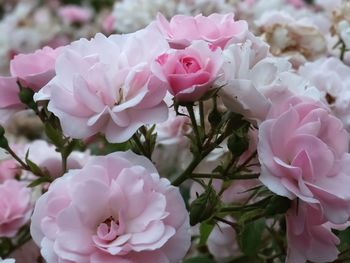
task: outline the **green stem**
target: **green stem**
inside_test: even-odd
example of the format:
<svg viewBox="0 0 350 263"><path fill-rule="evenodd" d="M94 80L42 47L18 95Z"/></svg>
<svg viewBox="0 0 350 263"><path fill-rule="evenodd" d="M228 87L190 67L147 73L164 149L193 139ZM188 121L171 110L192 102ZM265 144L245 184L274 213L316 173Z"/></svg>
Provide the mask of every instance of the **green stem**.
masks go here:
<svg viewBox="0 0 350 263"><path fill-rule="evenodd" d="M220 209L220 213L233 212L247 210L253 210L259 208L261 208L267 205L271 197L272 196L269 196L255 203L249 205L241 206L230 206L224 207Z"/></svg>
<svg viewBox="0 0 350 263"><path fill-rule="evenodd" d="M203 134L205 134L205 122L204 109L204 105L203 101L199 101L199 105L200 119L200 124L203 131Z"/></svg>
<svg viewBox="0 0 350 263"><path fill-rule="evenodd" d="M343 61L344 61L345 54L347 50L346 49L345 43L342 41L340 42L343 42L341 44L340 53L341 51L340 56L340 60Z"/></svg>
<svg viewBox="0 0 350 263"><path fill-rule="evenodd" d="M22 166L22 168L28 171L31 171L30 167L24 162L23 162L21 158L20 159L14 151L10 148L10 147L9 145L6 149L7 152Z"/></svg>
<svg viewBox="0 0 350 263"><path fill-rule="evenodd" d="M186 107L189 114L189 115L193 128L195 134L196 142L199 151L200 151L202 147L201 141L201 137L199 131L199 130L192 105L187 105Z"/></svg>
<svg viewBox="0 0 350 263"><path fill-rule="evenodd" d="M257 153L257 151L256 151L252 153L242 164L238 166L236 170L238 171L241 170L241 169L246 167L249 163L251 161L256 157Z"/></svg>
<svg viewBox="0 0 350 263"><path fill-rule="evenodd" d="M179 186L182 183L189 178L193 171L202 160L213 150L224 141L224 139L228 136L224 133L212 144L207 147L209 148L204 149L200 155L195 157L187 168L184 172L180 174L180 176L175 179L172 184L175 186Z"/></svg>
<svg viewBox="0 0 350 263"><path fill-rule="evenodd" d="M241 175L231 174L233 175L228 174L226 175L229 179L234 180L245 180L256 179L258 178L260 174L251 174ZM192 173L191 176L191 178L209 178L224 179L224 178L221 174L209 173Z"/></svg>
<svg viewBox="0 0 350 263"><path fill-rule="evenodd" d="M192 172L197 166L201 161L202 159L199 157L195 158L192 161L182 174L173 181L172 183L174 186L178 186L184 182L189 176Z"/></svg>
<svg viewBox="0 0 350 263"><path fill-rule="evenodd" d="M62 175L66 173L67 171L67 162L68 156L62 152L61 151L62 166Z"/></svg>
<svg viewBox="0 0 350 263"><path fill-rule="evenodd" d="M222 222L232 227L236 232L237 234L239 231L239 227L237 223L229 221L225 219L215 216L216 217L212 218L218 221Z"/></svg>

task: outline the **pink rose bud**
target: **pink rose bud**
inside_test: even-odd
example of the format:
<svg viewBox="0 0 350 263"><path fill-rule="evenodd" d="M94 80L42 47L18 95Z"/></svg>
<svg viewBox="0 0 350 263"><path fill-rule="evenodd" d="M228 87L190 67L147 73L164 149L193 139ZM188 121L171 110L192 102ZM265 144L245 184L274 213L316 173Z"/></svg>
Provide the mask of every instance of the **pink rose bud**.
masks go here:
<svg viewBox="0 0 350 263"><path fill-rule="evenodd" d="M156 59L161 67L160 74L167 80L169 92L180 102L192 102L199 99L211 88L214 81L218 78L218 74L223 62L221 55L222 51L220 48L213 51L205 41L196 41L190 46L183 50L174 51L174 53L164 54Z"/></svg>

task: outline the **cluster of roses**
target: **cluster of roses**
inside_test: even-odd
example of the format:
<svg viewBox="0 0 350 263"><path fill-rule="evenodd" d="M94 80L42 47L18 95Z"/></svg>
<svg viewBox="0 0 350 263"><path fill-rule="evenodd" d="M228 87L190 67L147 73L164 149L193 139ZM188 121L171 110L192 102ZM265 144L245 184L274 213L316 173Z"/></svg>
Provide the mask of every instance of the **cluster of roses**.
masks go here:
<svg viewBox="0 0 350 263"><path fill-rule="evenodd" d="M340 120L327 101L332 96L323 93L321 88L302 77L312 70L312 62L295 71L287 59L272 56L266 43L252 34L244 20L234 21L233 14L202 16L175 16L168 22L160 13L156 20L143 29L131 34L106 36L98 34L90 40L82 39L56 49L46 47L31 54L15 56L11 63L11 77L0 77L0 122L3 126L17 112L29 107L35 111L45 123L57 118L65 138L81 139L87 142L101 133L109 143L122 143L132 139L143 146L137 134L139 130L157 124L159 133L168 133L168 137L185 136L188 131L184 126L192 121L192 130L200 144L201 136L196 125L198 114L192 110L207 97L214 98L221 107L233 113L242 115L250 124L251 141L258 140L248 151L257 153L259 180L274 194L288 198L292 204L285 214L288 250L286 261L290 263L311 261L326 262L337 259L339 238L331 231L347 228L350 217L350 165L348 125L347 120ZM60 156L35 161L33 152L26 156L24 149L20 159L27 168L40 174L33 161L40 167L45 167L54 180L38 199L31 220L31 237L41 249L41 256L49 263L89 262L162 263L175 263L184 258L191 245L190 224L185 204L177 187L171 185L168 179L161 178L147 153L140 147L143 157L130 151L112 153L105 156L93 156L86 158L77 165L66 165L70 170L60 177ZM0 207L5 207L0 212L0 236L13 237L28 220L31 214L30 191L11 176L0 184ZM349 70L340 60L333 58L321 63L334 63ZM193 171L202 161L196 159L190 165ZM189 118L181 113L181 108L188 109ZM177 178L173 184L178 186L184 180ZM214 245L210 251L216 256ZM1 147L12 149L6 143ZM219 146L223 141L217 140ZM31 180L28 174L26 180Z"/></svg>

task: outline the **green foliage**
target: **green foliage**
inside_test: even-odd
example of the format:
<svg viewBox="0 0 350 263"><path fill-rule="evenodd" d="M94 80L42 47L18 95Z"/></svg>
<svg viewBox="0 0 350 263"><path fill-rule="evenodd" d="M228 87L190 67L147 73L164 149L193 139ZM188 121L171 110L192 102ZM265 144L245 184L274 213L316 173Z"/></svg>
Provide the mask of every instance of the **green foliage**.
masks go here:
<svg viewBox="0 0 350 263"><path fill-rule="evenodd" d="M56 147L61 148L65 145L65 141L62 136L62 134L60 130L54 128L50 123L46 123L45 126L44 130L47 136L50 140Z"/></svg>
<svg viewBox="0 0 350 263"><path fill-rule="evenodd" d="M281 196L274 196L269 200L271 201L267 204L265 212L265 216L274 216L278 214L282 214L286 212L290 207L291 206L291 202L288 198Z"/></svg>
<svg viewBox="0 0 350 263"><path fill-rule="evenodd" d="M243 253L248 256L252 256L256 255L258 251L261 246L261 239L263 232L265 228L265 218L261 218L246 225L245 225L240 235L239 236L239 241L240 247Z"/></svg>
<svg viewBox="0 0 350 263"><path fill-rule="evenodd" d="M195 200L191 203L190 208L190 224L193 226L210 218L214 215L218 208L218 205L220 201L220 199L213 188L212 188L210 184L206 189L204 193L203 193Z"/></svg>
<svg viewBox="0 0 350 263"><path fill-rule="evenodd" d="M249 143L248 139L245 135L241 136L237 134L239 133L234 133L229 137L227 145L230 152L235 156L239 156L243 154L248 148L249 147Z"/></svg>
<svg viewBox="0 0 350 263"><path fill-rule="evenodd" d="M192 258L191 258L184 261L183 263L216 263L216 262L209 258L205 256L200 256Z"/></svg>
<svg viewBox="0 0 350 263"><path fill-rule="evenodd" d="M213 126L211 127L217 127L220 123L222 119L222 114L218 111L216 107L209 113L208 118L209 123Z"/></svg>
<svg viewBox="0 0 350 263"><path fill-rule="evenodd" d="M44 177L39 177L39 178L31 182L28 186L30 188L32 188L42 184L45 183L51 182L52 180L50 176L42 176Z"/></svg>
<svg viewBox="0 0 350 263"><path fill-rule="evenodd" d="M1 137L0 138L0 148L7 149L9 147L8 140L3 136Z"/></svg>
<svg viewBox="0 0 350 263"><path fill-rule="evenodd" d="M200 226L200 235L199 246L205 246L208 239L215 225L214 224L210 224L206 222L202 222Z"/></svg>

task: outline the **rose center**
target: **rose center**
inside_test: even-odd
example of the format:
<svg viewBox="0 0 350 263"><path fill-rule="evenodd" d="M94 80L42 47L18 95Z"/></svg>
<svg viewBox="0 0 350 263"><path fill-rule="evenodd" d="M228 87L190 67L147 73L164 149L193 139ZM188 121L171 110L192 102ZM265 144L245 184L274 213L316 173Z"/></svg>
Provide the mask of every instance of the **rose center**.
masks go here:
<svg viewBox="0 0 350 263"><path fill-rule="evenodd" d="M115 101L115 104L113 105L120 105L124 100L124 93L123 89L124 87L122 86L120 87L119 87Z"/></svg>
<svg viewBox="0 0 350 263"><path fill-rule="evenodd" d="M117 219L116 221L113 217L109 217L102 223L98 226L97 231L97 235L100 240L109 241L111 241L115 240L118 236L119 224L119 220Z"/></svg>
<svg viewBox="0 0 350 263"><path fill-rule="evenodd" d="M201 68L197 60L196 60L192 57L185 57L181 59L181 64L182 64L184 69L186 72L187 73L193 73L197 72Z"/></svg>

